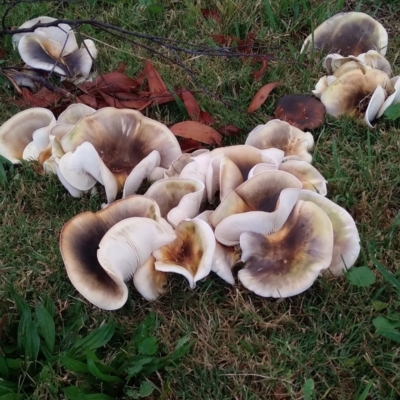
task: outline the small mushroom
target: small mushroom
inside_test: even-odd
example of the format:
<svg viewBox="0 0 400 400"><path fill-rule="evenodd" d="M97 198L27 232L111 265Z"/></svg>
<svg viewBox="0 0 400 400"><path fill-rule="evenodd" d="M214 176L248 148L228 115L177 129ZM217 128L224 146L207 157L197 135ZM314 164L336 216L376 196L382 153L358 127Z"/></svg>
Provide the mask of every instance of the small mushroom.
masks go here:
<svg viewBox="0 0 400 400"><path fill-rule="evenodd" d="M354 220L346 210L330 200L314 192L307 190L300 190L299 199L309 202L313 202L325 212L331 221L333 229L334 240L332 261L329 266L329 271L335 276L339 276L354 265L360 253L360 237Z"/></svg>
<svg viewBox="0 0 400 400"><path fill-rule="evenodd" d="M176 239L171 243L154 251L153 254L156 260L155 265L156 270L166 272L173 272L181 274L187 279L192 289L196 287L196 282L207 276L211 270L212 262L215 249L215 238L212 229L205 221L197 219L185 220L180 222L175 229Z"/></svg>
<svg viewBox="0 0 400 400"><path fill-rule="evenodd" d="M304 132L284 121L277 119L269 121L266 125L260 125L253 129L249 134L246 141L246 145L254 146L260 149L267 149L274 148L283 150L286 157L291 156L297 156L304 160L311 163L312 157L308 152L314 145L314 140L312 134L308 132ZM253 165L260 163L258 162Z"/></svg>
<svg viewBox="0 0 400 400"><path fill-rule="evenodd" d="M298 199L298 195L302 185L298 179L289 173L281 171L266 171L253 176L253 177L228 194L224 200L211 215L211 222L215 229L215 237L221 243L228 246L232 246L238 244L241 233L246 232L253 232L263 234L268 234L281 229Z"/></svg>
<svg viewBox="0 0 400 400"><path fill-rule="evenodd" d="M293 94L282 97L278 101L275 110L275 118L288 122L291 125L296 127L302 130L307 129L314 129L323 125L325 117L325 107L320 101L310 96L299 94Z"/></svg>
<svg viewBox="0 0 400 400"><path fill-rule="evenodd" d="M134 217L142 217L141 219L152 219L158 222L163 229L162 231L157 224L156 229L157 234L153 233L153 237L161 232L164 237L165 226L162 222L158 205L154 200L139 195L135 195L124 199L116 201L106 208L96 213L86 212L77 215L63 226L60 237L60 249L69 279L74 286L84 297L97 306L109 310L120 308L125 303L127 296L127 290L123 281L124 273L131 275L130 271L113 272L110 276L101 266L97 257L97 251L100 243L106 233L113 226L124 219ZM144 260L143 251L139 247L140 254ZM148 234L143 231L138 234L144 236ZM117 253L114 246L112 253ZM149 241L155 239L147 237ZM167 232L171 235L172 231ZM144 261L148 260L149 256Z"/></svg>
<svg viewBox="0 0 400 400"><path fill-rule="evenodd" d="M175 227L183 220L187 218L193 218L199 214L205 188L205 185L200 181L196 179L178 178L172 178L168 179L163 179L156 182L148 189L144 196L154 199L160 207L162 217L167 219L170 224Z"/></svg>
<svg viewBox="0 0 400 400"><path fill-rule="evenodd" d="M245 287L260 296L265 297L283 298L293 296L303 292L309 288L319 276L320 272L328 268L331 262L333 246L333 234L332 225L326 214L317 206L310 202L298 201L282 228L274 233L267 235L248 232L242 233L240 237L240 244L242 251L242 261L246 263L245 267L239 271L238 278Z"/></svg>
<svg viewBox="0 0 400 400"><path fill-rule="evenodd" d="M160 271L155 270L155 259L152 255L142 266L141 266L136 270L133 276L133 282L135 287L138 291L145 299L149 301L153 301L166 292L167 278L167 273Z"/></svg>
<svg viewBox="0 0 400 400"><path fill-rule="evenodd" d="M325 54L334 53L338 53L344 56L352 55L357 56L370 50L375 50L384 55L386 54L388 42L388 35L384 27L377 21L367 14L359 12L343 12L335 15L318 26L306 39L301 49L301 54L305 51L310 52L314 50L319 51Z"/></svg>
<svg viewBox="0 0 400 400"><path fill-rule="evenodd" d="M0 128L0 155L6 158L13 163L19 163L23 158L23 154L26 147L33 141L33 137L36 131L41 130L48 134L49 126L55 122L55 118L52 112L44 108L31 108L18 113L5 122ZM38 136L42 136L41 132Z"/></svg>

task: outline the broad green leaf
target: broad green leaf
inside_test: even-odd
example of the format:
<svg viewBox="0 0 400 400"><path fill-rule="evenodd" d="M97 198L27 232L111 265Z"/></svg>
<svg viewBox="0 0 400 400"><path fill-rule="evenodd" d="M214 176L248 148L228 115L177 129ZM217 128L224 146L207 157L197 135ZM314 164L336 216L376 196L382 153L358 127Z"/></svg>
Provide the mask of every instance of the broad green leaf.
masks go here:
<svg viewBox="0 0 400 400"><path fill-rule="evenodd" d="M30 310L29 306L22 297L17 294L13 288L11 291L11 295L16 304L17 307L20 315L22 316L23 312L26 310Z"/></svg>
<svg viewBox="0 0 400 400"><path fill-rule="evenodd" d="M372 322L376 329L387 330L392 330L400 327L400 322L398 321L393 321L389 319L382 316L377 316L379 317L374 318Z"/></svg>
<svg viewBox="0 0 400 400"><path fill-rule="evenodd" d="M6 359L8 367L8 368L13 370L17 370L21 368L22 360L18 358L19 359L12 359L8 358Z"/></svg>
<svg viewBox="0 0 400 400"><path fill-rule="evenodd" d="M133 339L134 343L138 344L144 339L150 336L150 334L154 331L156 324L156 318L154 313L150 313L144 321L138 326L133 335Z"/></svg>
<svg viewBox="0 0 400 400"><path fill-rule="evenodd" d="M190 337L191 336L187 335L178 340L177 344L176 345L175 350L177 350L184 346L188 341L189 341Z"/></svg>
<svg viewBox="0 0 400 400"><path fill-rule="evenodd" d="M397 279L388 271L385 268L374 256L370 249L370 256L373 263L378 270L389 283L393 285L396 289L396 290L400 292L400 281ZM400 106L400 103L396 104Z"/></svg>
<svg viewBox="0 0 400 400"><path fill-rule="evenodd" d="M373 307L376 311L380 311L386 309L388 307L388 303L386 303L379 301L374 301L373 303Z"/></svg>
<svg viewBox="0 0 400 400"><path fill-rule="evenodd" d="M47 293L43 300L43 305L44 307L53 318L55 317L56 313L56 308L53 300Z"/></svg>
<svg viewBox="0 0 400 400"><path fill-rule="evenodd" d="M151 14L155 15L159 14L163 12L164 8L162 5L151 5L147 7L146 11L150 13Z"/></svg>
<svg viewBox="0 0 400 400"><path fill-rule="evenodd" d="M0 356L0 378L1 378L9 379L9 370L8 366L7 361L3 355L1 353Z"/></svg>
<svg viewBox="0 0 400 400"><path fill-rule="evenodd" d="M37 320L39 325L40 331L46 343L51 354L53 354L54 350L55 342L55 325L52 317L48 311L44 307L40 305L35 308L35 312Z"/></svg>
<svg viewBox="0 0 400 400"><path fill-rule="evenodd" d="M153 362L155 358L151 357L147 357L149 358L142 358L134 363L132 366L127 368L126 370L127 374L128 374L127 379L130 379L138 374L142 371L144 365L145 365L149 364Z"/></svg>
<svg viewBox="0 0 400 400"><path fill-rule="evenodd" d="M8 181L7 178L6 172L3 165L0 160L0 182L6 182Z"/></svg>
<svg viewBox="0 0 400 400"><path fill-rule="evenodd" d="M37 330L36 324L32 321L28 323L25 340L25 355L28 359L33 360L37 360L38 352L39 354L40 344L40 338L38 333Z"/></svg>
<svg viewBox="0 0 400 400"><path fill-rule="evenodd" d="M0 400L18 400L23 399L23 396L19 394L14 393L10 393L8 394L2 395L0 396Z"/></svg>
<svg viewBox="0 0 400 400"><path fill-rule="evenodd" d="M87 350L87 364L89 372L94 376L105 382L123 382L119 377L110 375L107 375L101 372L99 368L97 367L96 362L97 357L95 355L91 350Z"/></svg>
<svg viewBox="0 0 400 400"><path fill-rule="evenodd" d="M366 400L370 390L372 388L373 384L372 380L371 383L370 381L364 390L361 394L357 399L358 400Z"/></svg>
<svg viewBox="0 0 400 400"><path fill-rule="evenodd" d="M303 387L304 400L312 400L314 397L314 389L315 385L313 379L309 378L311 379L307 379L304 384Z"/></svg>
<svg viewBox="0 0 400 400"><path fill-rule="evenodd" d="M381 335L390 340L400 343L400 332L399 330L385 331L377 330L377 333Z"/></svg>
<svg viewBox="0 0 400 400"><path fill-rule="evenodd" d="M393 121L399 118L400 118L400 103L396 103L398 104L393 104L388 107L385 111L384 114L388 119Z"/></svg>
<svg viewBox="0 0 400 400"><path fill-rule="evenodd" d="M85 394L81 389L76 386L71 386L64 388L63 391L67 399L72 400L86 400L86 398Z"/></svg>
<svg viewBox="0 0 400 400"><path fill-rule="evenodd" d="M150 356L155 354L158 348L157 342L157 338L155 337L150 337L143 339L138 345L138 350L140 354Z"/></svg>
<svg viewBox="0 0 400 400"><path fill-rule="evenodd" d="M88 350L93 350L103 346L111 339L114 333L115 327L114 321L110 317L110 321L89 334L86 337L79 340L76 343L73 347L73 349Z"/></svg>
<svg viewBox="0 0 400 400"><path fill-rule="evenodd" d="M149 396L153 393L155 386L151 383L147 381L145 381L141 383L139 390L139 394L141 397L145 397Z"/></svg>
<svg viewBox="0 0 400 400"><path fill-rule="evenodd" d="M66 356L62 356L60 359L60 364L65 368L70 371L75 372L85 373L89 372L87 364L84 363L80 361Z"/></svg>
<svg viewBox="0 0 400 400"><path fill-rule="evenodd" d="M18 329L18 346L21 352L25 347L27 332L29 324L32 322L32 317L31 312L29 308L25 308L22 312L21 318L19 322Z"/></svg>
<svg viewBox="0 0 400 400"><path fill-rule="evenodd" d="M349 270L346 274L346 279L354 285L358 287L368 287L374 284L376 280L376 278L372 271L367 267L365 266L361 266L363 267L354 267Z"/></svg>
<svg viewBox="0 0 400 400"><path fill-rule="evenodd" d="M0 395L3 395L12 393L16 393L18 390L18 384L14 382L4 381L6 380L0 380Z"/></svg>

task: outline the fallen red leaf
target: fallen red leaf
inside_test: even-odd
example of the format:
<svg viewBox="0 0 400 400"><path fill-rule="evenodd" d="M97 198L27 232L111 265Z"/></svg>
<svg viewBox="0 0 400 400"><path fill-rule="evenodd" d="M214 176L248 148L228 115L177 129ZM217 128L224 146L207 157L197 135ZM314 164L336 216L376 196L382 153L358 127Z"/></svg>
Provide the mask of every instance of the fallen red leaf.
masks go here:
<svg viewBox="0 0 400 400"><path fill-rule="evenodd" d="M54 106L61 97L60 93L53 92L43 86L39 91L34 94L26 88L22 88L22 100L15 101L15 103L20 105L24 104L28 104L32 107L47 107Z"/></svg>
<svg viewBox="0 0 400 400"><path fill-rule="evenodd" d="M126 65L126 63L125 62L121 62L120 61L119 66L117 70L117 72L122 73L124 73Z"/></svg>
<svg viewBox="0 0 400 400"><path fill-rule="evenodd" d="M221 134L211 127L196 121L184 121L174 125L169 129L177 136L193 139L203 143L210 144L216 144L221 147L222 143L222 138Z"/></svg>
<svg viewBox="0 0 400 400"><path fill-rule="evenodd" d="M255 37L256 37L255 33L249 32L251 33L248 33L244 42L242 41L240 42L243 42L239 45L238 46L239 51L240 51L247 54L251 52Z"/></svg>
<svg viewBox="0 0 400 400"><path fill-rule="evenodd" d="M217 22L220 22L220 16L218 12L214 10L208 9L201 9L202 14L205 19L213 19Z"/></svg>
<svg viewBox="0 0 400 400"><path fill-rule="evenodd" d="M179 140L179 144L183 153L188 153L195 150L201 149L202 147L200 142L196 140L192 139L181 139L183 140Z"/></svg>
<svg viewBox="0 0 400 400"><path fill-rule="evenodd" d="M101 89L107 92L112 93L116 91L124 91L128 92L136 89L140 87L140 83L121 72L116 71L114 72L108 73L98 77L94 82L88 82L78 86L81 90L85 90L89 91L92 89Z"/></svg>
<svg viewBox="0 0 400 400"><path fill-rule="evenodd" d="M228 136L232 136L238 134L240 131L240 129L235 126L228 124L221 127L219 130L220 133L225 135Z"/></svg>
<svg viewBox="0 0 400 400"><path fill-rule="evenodd" d="M202 110L200 112L199 118L199 122L203 123L207 125L213 125L215 121L214 122L214 118L207 112Z"/></svg>
<svg viewBox="0 0 400 400"><path fill-rule="evenodd" d="M257 110L266 100L271 91L275 88L281 86L285 85L284 84L280 82L273 82L265 85L261 88L258 91L255 95L248 108L248 113L251 113Z"/></svg>
<svg viewBox="0 0 400 400"><path fill-rule="evenodd" d="M264 59L262 60L262 64L259 70L252 73L252 75L255 81L260 81L263 76L267 68L268 64L268 60Z"/></svg>
<svg viewBox="0 0 400 400"><path fill-rule="evenodd" d="M230 45L235 42L239 46L244 45L244 44L243 40L240 39L235 36L229 35L225 35L217 34L215 35L210 35L211 38L216 42L224 46Z"/></svg>
<svg viewBox="0 0 400 400"><path fill-rule="evenodd" d="M149 87L150 92L154 94L158 94L167 92L168 90L166 85L158 72L151 63L150 61L146 60L145 69Z"/></svg>
<svg viewBox="0 0 400 400"><path fill-rule="evenodd" d="M195 98L192 93L183 88L183 90L180 96L185 106L187 111L190 118L195 121L199 121L200 113L200 109Z"/></svg>
<svg viewBox="0 0 400 400"><path fill-rule="evenodd" d="M169 91L164 92L166 93L160 93L155 95L151 95L149 98L153 101L152 106L157 105L165 104L166 103L175 101L175 99Z"/></svg>
<svg viewBox="0 0 400 400"><path fill-rule="evenodd" d="M88 94L84 94L76 98L76 100L78 103L82 103L91 107L95 109L98 109L98 105L95 96L93 96Z"/></svg>

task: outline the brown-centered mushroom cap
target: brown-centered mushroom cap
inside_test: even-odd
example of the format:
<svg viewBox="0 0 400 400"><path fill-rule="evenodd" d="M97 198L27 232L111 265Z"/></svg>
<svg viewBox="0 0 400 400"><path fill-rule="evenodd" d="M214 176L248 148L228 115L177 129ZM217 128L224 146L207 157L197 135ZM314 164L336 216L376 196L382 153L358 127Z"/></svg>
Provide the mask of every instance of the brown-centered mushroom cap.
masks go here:
<svg viewBox="0 0 400 400"><path fill-rule="evenodd" d="M314 129L323 125L325 117L325 106L318 100L310 96L299 94L292 94L283 97L277 101L275 112L275 117L288 123L302 130L307 129Z"/></svg>
<svg viewBox="0 0 400 400"><path fill-rule="evenodd" d="M120 221L132 217L142 217L160 220L160 214L158 206L154 200L139 195L135 195L125 199L119 200L97 213L87 212L79 214L66 223L62 229L60 237L60 249L69 279L75 287L84 297L97 306L108 310L120 308L125 303L127 294L126 285L108 275L98 262L97 253L99 244L103 237L110 228Z"/></svg>

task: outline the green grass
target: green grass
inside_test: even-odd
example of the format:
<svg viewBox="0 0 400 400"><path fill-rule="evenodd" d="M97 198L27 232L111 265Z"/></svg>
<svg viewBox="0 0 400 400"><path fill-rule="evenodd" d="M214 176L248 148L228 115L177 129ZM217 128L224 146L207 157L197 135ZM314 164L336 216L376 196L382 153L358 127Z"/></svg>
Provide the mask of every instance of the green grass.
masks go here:
<svg viewBox="0 0 400 400"><path fill-rule="evenodd" d="M0 353L15 360L9 376L19 390L20 398L51 399L63 398L65 388L78 385L90 393L104 393L114 398L134 398L130 389L149 379L157 388L149 398L172 399L330 399L334 400L395 399L400 397L400 354L396 343L376 333L372 320L381 315L398 315L400 306L395 290L374 267L368 248L372 249L377 260L399 279L400 249L399 213L400 208L399 149L400 124L382 118L373 131L351 118L327 119L325 125L313 132L316 142L313 152L313 164L328 181L328 197L347 209L355 219L361 236L362 250L356 266L369 266L377 275L376 284L366 288L354 286L344 278L322 277L304 294L281 300L262 299L239 286L231 287L212 275L191 291L183 278L173 275L168 293L153 303L146 302L131 286L129 301L122 309L111 313L95 308L78 294L67 278L58 247L58 237L63 224L79 212L99 209L102 198L72 199L55 177L40 175L34 165L26 164L7 171L7 181L0 182L0 318L6 315L8 320L0 331ZM303 40L313 28L336 12L355 9L375 15L390 32L388 58L393 63L394 73L399 74L400 29L396 15L400 15L400 5L397 1L293 0L270 1L222 0L214 1L82 1L78 2L19 4L9 14L6 26L17 26L27 19L42 15L64 18L94 18L135 31L187 41L202 45L210 43L209 34L229 34L244 38L247 33L254 32L258 43L268 46L268 52L285 61L271 61L262 82L254 83L249 74L258 67L236 59L182 56L186 64L209 90L232 104L231 109L198 89L183 70L148 52L87 26L81 28L82 33L99 41L98 67L104 72L115 70L121 60L127 63L127 74L136 75L143 67L143 59L150 59L170 87L186 87L194 92L202 108L212 114L218 127L229 123L240 127L244 133L272 118L276 100L285 94L310 92L323 72L319 59L301 58L298 53ZM157 321L146 337L156 337L158 346L154 356L163 357L172 354L179 339L187 336L192 347L185 357L153 372L130 378L124 371L112 372L123 356L137 354L129 346L139 325L154 314ZM103 374L119 376L125 382L109 383L94 373L75 372L61 363L59 357L69 351L75 343L110 320L112 314L115 325L114 335L96 351ZM42 304L49 311L55 327L55 349L50 362L44 333L37 327L41 347L36 362L27 357L19 335L21 317L14 290L32 309L32 321L36 321L34 307ZM274 90L265 104L254 114L248 115L246 110L254 94L262 85L273 81L285 81L285 86ZM184 120L178 105L170 104L145 112L150 116L168 124ZM0 90L0 123L19 110L9 102L15 95L3 81ZM3 45L6 52L5 65L20 64L19 55L11 49L11 37L6 37ZM200 8L214 8L221 16L221 23L202 18ZM225 144L242 143L243 136L225 139ZM161 12L153 13L150 4L163 5ZM2 391L0 378L0 399L15 399ZM79 355L78 360L86 364L88 359ZM70 398L86 398L73 392ZM376 304L385 304L383 312Z"/></svg>

